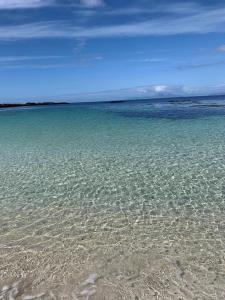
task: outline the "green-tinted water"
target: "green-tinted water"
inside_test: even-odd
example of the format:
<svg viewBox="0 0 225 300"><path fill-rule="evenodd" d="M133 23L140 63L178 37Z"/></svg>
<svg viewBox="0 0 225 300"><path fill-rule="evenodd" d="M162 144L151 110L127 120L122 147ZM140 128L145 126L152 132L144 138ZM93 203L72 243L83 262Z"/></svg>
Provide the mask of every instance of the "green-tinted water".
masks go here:
<svg viewBox="0 0 225 300"><path fill-rule="evenodd" d="M32 299L25 296L37 296L33 299L224 299L225 295L225 141L225 110L222 104L212 107L208 103L187 105L156 102L152 105L143 102L96 105L73 105L63 107L0 111L0 212L0 299Z"/></svg>

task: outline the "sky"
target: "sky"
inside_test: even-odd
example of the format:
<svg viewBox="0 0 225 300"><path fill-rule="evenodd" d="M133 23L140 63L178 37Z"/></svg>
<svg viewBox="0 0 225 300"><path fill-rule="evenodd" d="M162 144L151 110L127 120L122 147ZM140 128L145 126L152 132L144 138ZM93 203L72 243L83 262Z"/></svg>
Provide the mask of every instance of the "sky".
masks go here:
<svg viewBox="0 0 225 300"><path fill-rule="evenodd" d="M225 93L225 0L214 0L178 1L166 0L0 0L0 102L40 100L96 101L101 100L114 100L126 98L142 98L181 95Z"/></svg>

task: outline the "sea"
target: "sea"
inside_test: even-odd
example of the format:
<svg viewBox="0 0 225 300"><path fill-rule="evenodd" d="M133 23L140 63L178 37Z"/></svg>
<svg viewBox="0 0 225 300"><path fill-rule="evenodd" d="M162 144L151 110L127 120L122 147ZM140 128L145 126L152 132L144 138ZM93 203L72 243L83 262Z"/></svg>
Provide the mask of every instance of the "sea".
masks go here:
<svg viewBox="0 0 225 300"><path fill-rule="evenodd" d="M77 103L65 105L0 109L0 299L43 300L47 299L102 300L148 300L155 299L182 300L191 299L200 300L225 299L225 96L150 99L96 103Z"/></svg>

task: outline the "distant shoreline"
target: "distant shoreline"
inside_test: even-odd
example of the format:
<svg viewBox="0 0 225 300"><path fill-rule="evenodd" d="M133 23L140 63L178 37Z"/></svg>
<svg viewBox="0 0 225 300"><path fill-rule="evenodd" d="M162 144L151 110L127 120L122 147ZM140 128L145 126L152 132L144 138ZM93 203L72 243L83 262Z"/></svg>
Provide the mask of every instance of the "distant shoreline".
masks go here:
<svg viewBox="0 0 225 300"><path fill-rule="evenodd" d="M25 107L42 106L46 106L59 105L68 105L71 103L67 102L28 102L24 103L5 103L1 104L0 102L0 109L4 108L8 108Z"/></svg>
<svg viewBox="0 0 225 300"><path fill-rule="evenodd" d="M80 105L80 104L84 105L93 104L116 104L130 102L149 101L153 101L162 100L167 101L171 103L186 103L190 103L194 100L198 101L199 100L207 100L212 98L212 97L216 99L214 100L221 99L225 99L225 95L196 95L194 96L173 96L161 97L135 98L115 100L99 101L87 101L65 102L67 101L57 102L52 101L44 102L36 102L14 103L0 103L0 109L9 108L25 107L42 106L47 106L66 105L70 105L75 104Z"/></svg>

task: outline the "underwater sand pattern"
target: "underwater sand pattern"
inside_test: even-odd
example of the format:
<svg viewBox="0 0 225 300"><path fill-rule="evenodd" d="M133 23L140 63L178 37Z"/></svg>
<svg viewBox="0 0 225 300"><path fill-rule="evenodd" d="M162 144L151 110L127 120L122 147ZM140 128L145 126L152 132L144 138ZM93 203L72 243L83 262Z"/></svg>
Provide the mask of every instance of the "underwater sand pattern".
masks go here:
<svg viewBox="0 0 225 300"><path fill-rule="evenodd" d="M128 118L116 113L87 106L61 109L47 109L4 112L0 119L0 143L1 147L0 168L0 299L95 299L135 299L225 299L225 118L221 116L194 119Z"/></svg>

